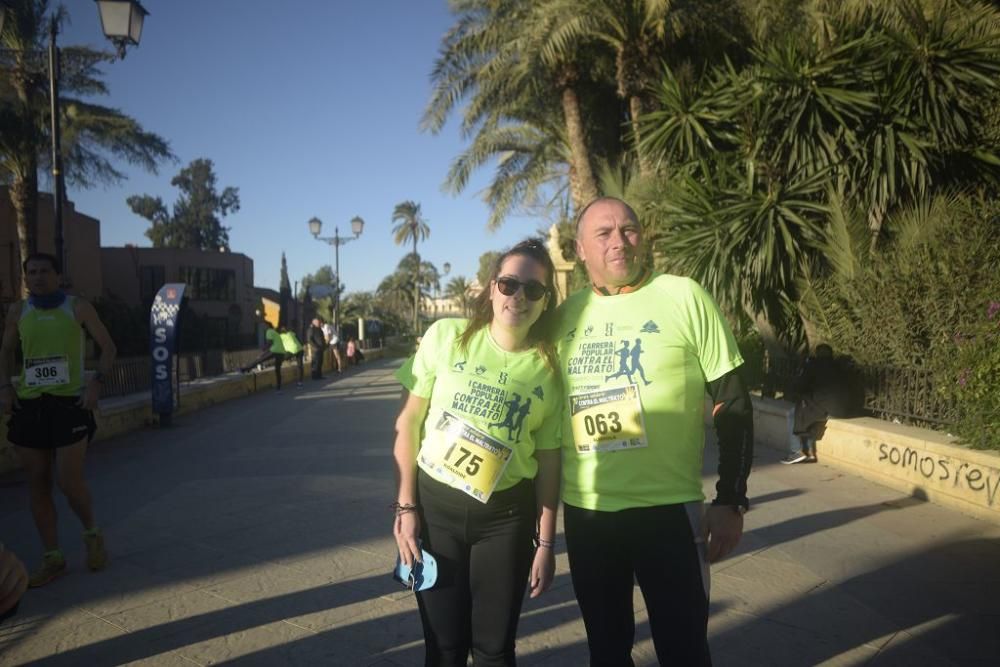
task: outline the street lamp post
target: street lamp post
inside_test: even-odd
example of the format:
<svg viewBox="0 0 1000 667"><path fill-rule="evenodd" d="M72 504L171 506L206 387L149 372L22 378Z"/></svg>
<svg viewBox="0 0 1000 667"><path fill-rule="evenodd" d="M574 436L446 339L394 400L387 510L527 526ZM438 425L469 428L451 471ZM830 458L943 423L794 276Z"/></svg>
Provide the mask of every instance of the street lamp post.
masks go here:
<svg viewBox="0 0 1000 667"><path fill-rule="evenodd" d="M316 217L311 218L308 222L310 232L316 240L325 242L334 247L335 261L335 288L334 325L337 335L341 336L340 325L340 289L339 266L339 247L360 237L364 227L364 221L359 215L351 219L351 227L354 237L339 237L339 228L335 226L335 233L333 237L321 237L322 221Z"/></svg>
<svg viewBox="0 0 1000 667"><path fill-rule="evenodd" d="M64 175L62 166L59 91L60 63L60 52L57 45L58 27L56 15L52 14L49 21L49 37L48 60L50 104L50 116L54 212L54 243L55 255L62 266L63 274L69 276L66 272L64 249L63 204L65 197ZM117 45L119 58L124 59L126 44L138 45L144 18L148 13L137 0L95 0L99 8L103 31L106 37ZM0 35L2 33L6 12L5 8L0 5Z"/></svg>

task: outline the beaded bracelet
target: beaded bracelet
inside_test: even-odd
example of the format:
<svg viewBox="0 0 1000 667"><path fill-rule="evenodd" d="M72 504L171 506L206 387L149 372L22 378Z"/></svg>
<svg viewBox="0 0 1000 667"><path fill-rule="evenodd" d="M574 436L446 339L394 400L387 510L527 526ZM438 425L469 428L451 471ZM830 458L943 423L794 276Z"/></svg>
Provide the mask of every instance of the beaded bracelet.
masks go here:
<svg viewBox="0 0 1000 667"><path fill-rule="evenodd" d="M414 504L402 504L398 502L395 502L390 505L390 507L394 512L397 517L401 515L410 512L414 512L418 510L418 506Z"/></svg>
<svg viewBox="0 0 1000 667"><path fill-rule="evenodd" d="M544 539L537 535L534 538L534 544L535 548L547 548L552 549L554 546L554 540L548 540Z"/></svg>

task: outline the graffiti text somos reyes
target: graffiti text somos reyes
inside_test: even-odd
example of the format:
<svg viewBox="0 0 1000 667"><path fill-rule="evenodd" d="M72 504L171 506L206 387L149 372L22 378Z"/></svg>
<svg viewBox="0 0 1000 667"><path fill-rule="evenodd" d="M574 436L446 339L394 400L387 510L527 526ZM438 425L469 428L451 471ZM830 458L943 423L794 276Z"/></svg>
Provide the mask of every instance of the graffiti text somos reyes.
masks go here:
<svg viewBox="0 0 1000 667"><path fill-rule="evenodd" d="M985 493L988 505L993 506L997 499L1000 488L1000 475L993 475L990 470L964 462L959 463L945 457L935 456L908 447L902 448L884 443L879 443L879 462L914 470L927 480L933 479L943 484L951 480L951 488L957 488L963 482L972 491Z"/></svg>

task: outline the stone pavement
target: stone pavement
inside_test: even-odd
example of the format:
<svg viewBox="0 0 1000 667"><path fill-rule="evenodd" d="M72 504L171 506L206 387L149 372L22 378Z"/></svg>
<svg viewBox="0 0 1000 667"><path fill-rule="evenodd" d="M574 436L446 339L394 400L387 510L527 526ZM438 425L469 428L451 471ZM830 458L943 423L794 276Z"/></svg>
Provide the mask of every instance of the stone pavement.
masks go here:
<svg viewBox="0 0 1000 667"><path fill-rule="evenodd" d="M169 431L147 430L94 446L88 472L113 559L106 572L86 573L76 520L60 497L60 528L72 572L48 586L28 593L18 616L0 627L0 665L238 664L422 665L421 634L414 599L387 576L394 559L388 505L394 497L391 448L400 391L390 375L399 361L377 361L338 380L256 395L185 416ZM779 466L777 453L760 447L750 485L754 504L739 553L714 567L710 638L716 665L995 665L1000 659L1000 528L819 465ZM554 589L526 605L517 642L521 665L578 666L587 664L585 637L570 585L562 540ZM0 539L32 564L40 556L22 481L16 473L0 482ZM639 612L636 665L656 665L644 613ZM713 484L714 447L708 446L706 488Z"/></svg>

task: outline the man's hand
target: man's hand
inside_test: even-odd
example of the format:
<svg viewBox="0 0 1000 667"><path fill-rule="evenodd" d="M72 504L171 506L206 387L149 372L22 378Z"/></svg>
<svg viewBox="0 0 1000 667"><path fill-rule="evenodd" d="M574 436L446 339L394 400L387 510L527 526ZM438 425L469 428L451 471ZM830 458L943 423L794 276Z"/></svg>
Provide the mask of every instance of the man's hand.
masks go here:
<svg viewBox="0 0 1000 667"><path fill-rule="evenodd" d="M12 609L20 600L27 588L28 582L28 574L24 566L14 554L0 545L0 616Z"/></svg>
<svg viewBox="0 0 1000 667"><path fill-rule="evenodd" d="M101 388L101 383L95 379L91 379L87 384L85 389L77 403L78 406L88 410L93 410L97 407L100 396Z"/></svg>
<svg viewBox="0 0 1000 667"><path fill-rule="evenodd" d="M707 542L707 558L710 563L717 562L732 552L738 544L741 538L743 530L743 516L736 511L733 506L721 505L710 505L707 511L704 524L704 536Z"/></svg>
<svg viewBox="0 0 1000 667"><path fill-rule="evenodd" d="M0 389L0 414L5 415L11 414L15 408L19 407L17 400L16 393L13 387L8 385Z"/></svg>

